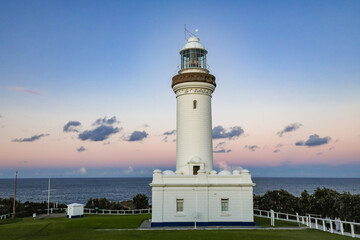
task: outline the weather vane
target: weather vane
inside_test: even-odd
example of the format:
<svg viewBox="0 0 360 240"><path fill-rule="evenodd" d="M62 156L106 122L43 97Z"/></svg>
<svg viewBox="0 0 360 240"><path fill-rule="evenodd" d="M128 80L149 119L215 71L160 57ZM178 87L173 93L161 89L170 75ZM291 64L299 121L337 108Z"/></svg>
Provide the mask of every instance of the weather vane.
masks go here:
<svg viewBox="0 0 360 240"><path fill-rule="evenodd" d="M193 32L189 31L186 27L186 23L184 28L185 32L184 30L185 35L185 39L186 41L188 36L193 37L197 37L197 36L199 29L195 29L195 32Z"/></svg>

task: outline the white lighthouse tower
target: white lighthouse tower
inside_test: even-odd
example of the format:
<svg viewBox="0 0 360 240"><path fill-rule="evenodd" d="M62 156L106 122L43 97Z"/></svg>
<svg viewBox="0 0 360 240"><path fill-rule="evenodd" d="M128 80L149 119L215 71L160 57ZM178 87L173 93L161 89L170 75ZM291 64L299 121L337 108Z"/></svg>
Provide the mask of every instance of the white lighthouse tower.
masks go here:
<svg viewBox="0 0 360 240"><path fill-rule="evenodd" d="M177 75L172 78L172 88L176 94L177 102L176 171L166 170L167 171L155 170L153 174L152 189L152 227L171 226L247 226L254 225L253 214L253 184L249 170L235 171L231 172L226 170L217 173L213 168L212 123L211 102L212 94L216 86L215 77L209 73L206 56L208 52L200 42L199 38L191 36L180 52L181 58L181 68Z"/></svg>
<svg viewBox="0 0 360 240"><path fill-rule="evenodd" d="M188 175L192 174L196 175L198 170L204 170L208 175L213 168L212 124L211 105L212 94L216 86L215 81L215 77L209 73L206 60L206 56L207 52L197 37L190 37L184 47L180 52L181 56L181 69L178 75L173 77L172 87L176 95L177 101L177 117L176 160L176 171L184 175Z"/></svg>

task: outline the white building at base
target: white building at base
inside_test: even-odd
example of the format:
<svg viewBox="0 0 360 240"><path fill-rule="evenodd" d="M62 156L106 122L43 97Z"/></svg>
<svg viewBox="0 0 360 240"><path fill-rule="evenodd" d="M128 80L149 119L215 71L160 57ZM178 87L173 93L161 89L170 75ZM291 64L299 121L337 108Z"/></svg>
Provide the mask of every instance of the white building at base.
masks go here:
<svg viewBox="0 0 360 240"><path fill-rule="evenodd" d="M168 170L163 172L156 169L153 174L152 189L152 227L173 226L227 226L249 226L254 225L253 210L253 184L249 170L235 170L231 172L226 170L217 173L213 168L212 120L211 107L211 98L216 86L215 77L209 73L206 58L207 51L197 37L190 37L180 53L181 57L181 70L172 80L172 87L176 95L177 103L176 172Z"/></svg>

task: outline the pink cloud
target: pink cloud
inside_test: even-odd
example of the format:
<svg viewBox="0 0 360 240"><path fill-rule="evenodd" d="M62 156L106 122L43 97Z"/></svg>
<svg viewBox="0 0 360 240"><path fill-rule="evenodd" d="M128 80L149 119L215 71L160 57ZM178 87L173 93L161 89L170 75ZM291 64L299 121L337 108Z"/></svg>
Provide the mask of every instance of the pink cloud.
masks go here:
<svg viewBox="0 0 360 240"><path fill-rule="evenodd" d="M22 87L12 87L7 89L10 89L8 90L19 92L23 92L31 94L36 95L42 96L44 94L39 91L35 90Z"/></svg>

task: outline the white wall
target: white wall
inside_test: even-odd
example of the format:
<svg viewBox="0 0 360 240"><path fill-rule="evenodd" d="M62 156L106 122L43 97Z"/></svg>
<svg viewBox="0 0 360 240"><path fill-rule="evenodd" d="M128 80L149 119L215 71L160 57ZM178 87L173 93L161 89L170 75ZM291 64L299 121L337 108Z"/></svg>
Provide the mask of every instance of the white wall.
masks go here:
<svg viewBox="0 0 360 240"><path fill-rule="evenodd" d="M215 87L212 84L200 82L189 82L175 85L174 88L177 98L177 125L176 148L176 154L177 162L176 169L186 175L192 174L188 164L194 157L199 157L205 164L205 170L208 174L213 168L213 156L212 133L211 94ZM193 101L197 100L197 105L196 109L193 109Z"/></svg>
<svg viewBox="0 0 360 240"><path fill-rule="evenodd" d="M247 170L243 170L241 174L235 171L236 173L228 176L200 174L195 176L171 175L172 176L162 175L161 170L155 170L152 184L152 222L194 222L195 213L197 212L197 222L253 222L253 189L254 183L252 183L251 176ZM229 209L228 214L222 214L221 209L221 198L229 198ZM176 213L176 199L184 199L184 209L183 213Z"/></svg>
<svg viewBox="0 0 360 240"><path fill-rule="evenodd" d="M202 222L253 222L253 200L252 189L249 187L160 187L156 189L153 187L153 207L152 222L194 222L195 213L197 213L197 221ZM221 198L229 198L229 210L228 214L222 214L221 209ZM176 213L176 199L184 199L184 213Z"/></svg>

